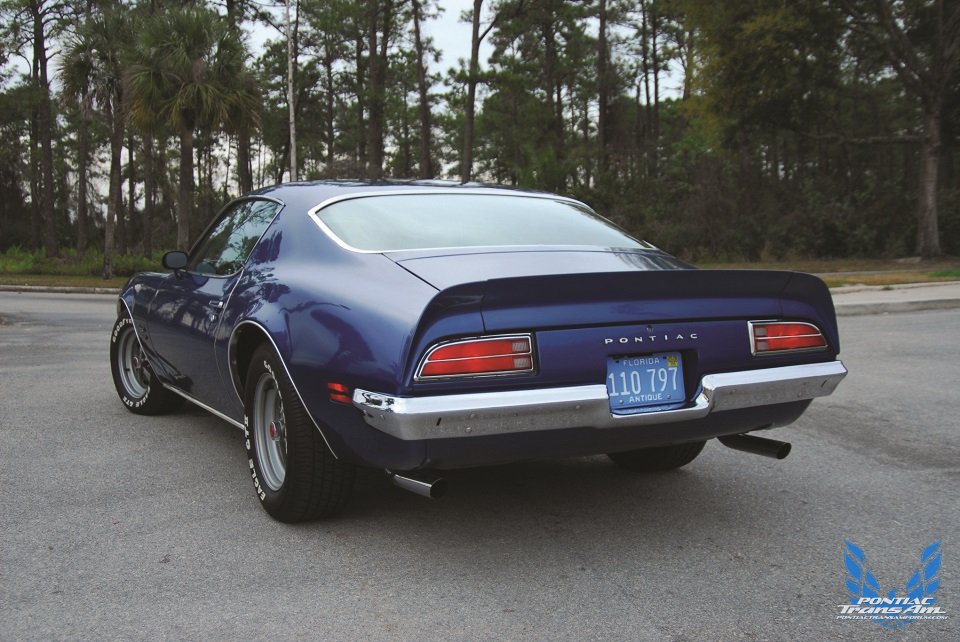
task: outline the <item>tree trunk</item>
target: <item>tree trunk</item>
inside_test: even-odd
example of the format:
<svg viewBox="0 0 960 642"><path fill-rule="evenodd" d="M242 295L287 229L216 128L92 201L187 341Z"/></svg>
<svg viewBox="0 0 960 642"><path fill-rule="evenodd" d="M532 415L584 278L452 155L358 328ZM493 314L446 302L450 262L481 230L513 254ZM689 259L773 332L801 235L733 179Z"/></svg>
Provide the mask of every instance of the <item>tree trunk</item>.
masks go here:
<svg viewBox="0 0 960 642"><path fill-rule="evenodd" d="M641 2L641 40L642 44L641 51L642 55L641 62L644 92L644 113L645 117L642 129L644 168L643 175L650 175L650 134L652 119L652 105L650 84L649 31L649 10L646 2Z"/></svg>
<svg viewBox="0 0 960 642"><path fill-rule="evenodd" d="M684 32L685 36L684 49L684 74L682 100L686 101L691 97L693 84L696 76L695 39L695 34L693 30L689 29Z"/></svg>
<svg viewBox="0 0 960 642"><path fill-rule="evenodd" d="M241 195L245 194L253 190L253 181L250 150L251 144L250 137L250 133L245 124L239 128L237 135L237 170L238 188Z"/></svg>
<svg viewBox="0 0 960 642"><path fill-rule="evenodd" d="M118 223L123 222L122 226L118 224L118 250L121 255L126 255L129 251L129 244L134 234L135 223L134 222L136 218L135 157L133 149L134 145L134 141L132 135L128 139L127 191L127 207L124 215L118 221Z"/></svg>
<svg viewBox="0 0 960 642"><path fill-rule="evenodd" d="M472 181L473 148L476 90L479 78L480 18L483 0L474 0L472 22L471 54L469 63L467 83L467 100L464 113L464 133L461 169L461 181L466 182Z"/></svg>
<svg viewBox="0 0 960 642"><path fill-rule="evenodd" d="M547 146L552 154L552 161L549 166L549 171L543 172L542 188L552 191L560 191L564 189L561 167L564 155L563 144L563 133L562 102L559 90L558 76L557 25L553 16L548 15L540 26L540 31L544 48L543 89L546 99L546 108L551 117L549 123L547 134Z"/></svg>
<svg viewBox="0 0 960 642"><path fill-rule="evenodd" d="M297 168L296 113L294 96L295 82L294 72L297 53L295 49L293 29L290 12L290 0L286 0L285 6L286 10L287 66L287 92L289 139L289 159L290 181L298 180ZM299 9L299 3L296 8Z"/></svg>
<svg viewBox="0 0 960 642"><path fill-rule="evenodd" d="M251 147L250 133L249 129L245 123L241 123L237 132L237 172L238 190L241 195L253 190L253 182L250 151ZM228 18L232 30L242 38L243 34L241 27L244 16L244 2L240 0L226 0L225 4ZM144 171L146 172L146 165Z"/></svg>
<svg viewBox="0 0 960 642"><path fill-rule="evenodd" d="M607 39L607 0L599 0L599 23L597 61L598 93L598 118L597 133L600 168L605 171L609 165L608 142L609 96L610 92L608 72L608 57L609 53Z"/></svg>
<svg viewBox="0 0 960 642"><path fill-rule="evenodd" d="M367 160L366 132L366 102L365 98L366 90L366 66L363 61L364 42L362 35L357 37L355 44L356 72L356 112L357 124L355 143L356 147L355 156L355 167L358 175L365 172Z"/></svg>
<svg viewBox="0 0 960 642"><path fill-rule="evenodd" d="M582 140L582 144L585 149L590 147L590 99L586 96L582 97L583 102L580 108L580 115L579 124L581 128ZM588 187L592 186L594 171L594 167L589 162L584 165L583 186Z"/></svg>
<svg viewBox="0 0 960 642"><path fill-rule="evenodd" d="M152 254L152 234L155 206L156 184L155 161L152 135L144 133L144 196L143 233L143 255L149 258Z"/></svg>
<svg viewBox="0 0 960 642"><path fill-rule="evenodd" d="M658 32L659 24L655 5L650 6L650 27L651 57L653 80L653 119L651 125L653 143L651 157L651 172L656 176L658 172L658 163L660 131L659 78L660 64L658 46Z"/></svg>
<svg viewBox="0 0 960 642"><path fill-rule="evenodd" d="M421 35L422 7L420 0L412 0L416 57L419 100L418 104L420 124L419 149L419 178L432 178L434 173L431 155L432 140L431 120L426 67L424 61L424 47Z"/></svg>
<svg viewBox="0 0 960 642"><path fill-rule="evenodd" d="M202 220L207 221L215 214L216 204L216 193L214 185L214 169L215 165L213 155L214 138L208 137L205 144L202 149L205 158L206 180L206 189L201 192L205 195L206 207L202 214ZM229 166L229 157L226 162Z"/></svg>
<svg viewBox="0 0 960 642"><path fill-rule="evenodd" d="M122 177L121 180L121 191L118 197L118 201L116 205L115 236L115 248L121 256L127 254L126 237L126 233L127 207L125 207L125 203L122 192Z"/></svg>
<svg viewBox="0 0 960 642"><path fill-rule="evenodd" d="M370 89L368 135L368 159L367 178L378 179L383 177L385 109L387 58L392 17L392 0L383 0L382 7L379 0L368 0L369 22L368 44ZM379 33L382 18L382 34Z"/></svg>
<svg viewBox="0 0 960 642"><path fill-rule="evenodd" d="M104 258L102 277L106 280L113 277L113 265L115 226L119 205L121 200L122 180L121 168L123 140L123 125L118 114L113 114L113 129L110 139L110 161L109 186L107 204L107 215L105 223Z"/></svg>
<svg viewBox="0 0 960 642"><path fill-rule="evenodd" d="M193 164L194 132L192 127L184 127L180 133L179 191L177 214L177 249L188 252L190 245L190 221L192 210L192 201L194 188L193 173Z"/></svg>
<svg viewBox="0 0 960 642"><path fill-rule="evenodd" d="M40 215L43 222L43 244L46 257L55 257L59 255L54 214L54 181L52 141L54 124L52 114L48 73L48 61L45 40L44 20L46 16L41 2L30 2L30 8L33 21L33 50L34 62L37 73L38 95L37 131L40 148L40 166L41 170L40 191Z"/></svg>
<svg viewBox="0 0 960 642"><path fill-rule="evenodd" d="M35 250L40 248L42 244L42 233L41 178L39 131L39 106L35 104L32 109L30 125L30 183L31 205L31 247Z"/></svg>
<svg viewBox="0 0 960 642"><path fill-rule="evenodd" d="M395 166L397 169L397 175L404 177L408 177L413 175L413 155L411 141L412 137L411 132L411 124L409 116L409 105L407 102L407 91L402 92L403 106L400 116L400 127L401 133L399 145L398 161Z"/></svg>
<svg viewBox="0 0 960 642"><path fill-rule="evenodd" d="M332 177L335 173L334 167L335 159L335 142L336 138L335 121L335 100L333 66L333 55L327 50L324 62L324 68L327 85L327 89L325 98L326 102L325 126L326 148L326 169L325 174Z"/></svg>
<svg viewBox="0 0 960 642"><path fill-rule="evenodd" d="M924 258L932 258L941 255L938 225L938 206L937 202L941 145L941 119L940 108L941 102L929 105L924 120L924 134L921 150L922 171L919 198L918 216L917 253Z"/></svg>
<svg viewBox="0 0 960 642"><path fill-rule="evenodd" d="M88 172L90 139L89 132L89 120L88 115L92 109L91 101L87 97L87 91L84 87L80 108L81 110L78 127L77 168L77 179L78 183L77 196L77 234L76 247L79 255L83 256L87 243L88 195Z"/></svg>

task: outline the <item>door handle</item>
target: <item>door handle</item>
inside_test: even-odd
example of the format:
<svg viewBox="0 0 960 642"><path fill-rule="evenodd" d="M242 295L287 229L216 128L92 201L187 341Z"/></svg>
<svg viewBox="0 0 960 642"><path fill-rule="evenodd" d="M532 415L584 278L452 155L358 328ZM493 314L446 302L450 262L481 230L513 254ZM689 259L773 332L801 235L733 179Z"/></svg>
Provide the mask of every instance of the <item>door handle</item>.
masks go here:
<svg viewBox="0 0 960 642"><path fill-rule="evenodd" d="M225 303L221 300L216 300L214 299L209 301L209 305L218 310L223 308L224 304Z"/></svg>

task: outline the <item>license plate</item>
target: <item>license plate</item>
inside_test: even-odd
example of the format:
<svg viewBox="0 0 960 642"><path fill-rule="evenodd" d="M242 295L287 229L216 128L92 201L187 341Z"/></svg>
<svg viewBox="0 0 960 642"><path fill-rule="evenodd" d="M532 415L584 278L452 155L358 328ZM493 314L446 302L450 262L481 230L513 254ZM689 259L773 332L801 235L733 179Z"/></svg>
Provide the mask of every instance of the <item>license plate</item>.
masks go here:
<svg viewBox="0 0 960 642"><path fill-rule="evenodd" d="M637 356L608 358L606 382L611 412L617 413L648 412L671 409L681 406L685 401L685 392L683 380L682 360L679 352L667 352Z"/></svg>

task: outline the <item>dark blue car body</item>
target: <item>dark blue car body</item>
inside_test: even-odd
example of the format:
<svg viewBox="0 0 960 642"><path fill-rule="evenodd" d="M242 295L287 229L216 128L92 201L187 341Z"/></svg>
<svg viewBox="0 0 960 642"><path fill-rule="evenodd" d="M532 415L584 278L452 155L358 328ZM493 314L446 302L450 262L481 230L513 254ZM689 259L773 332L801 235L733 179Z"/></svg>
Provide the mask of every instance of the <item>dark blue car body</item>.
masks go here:
<svg viewBox="0 0 960 642"><path fill-rule="evenodd" d="M606 453L707 439L791 423L815 397L830 393L845 373L838 360L839 340L831 296L819 278L792 272L698 270L649 245L627 249L551 245L362 251L350 249L311 216L326 203L404 193L496 193L515 198L554 197L505 189L411 183L318 182L276 186L243 198L277 203L276 214L238 272L222 276L183 270L135 275L122 292L119 313L131 317L144 353L160 383L242 428L245 424L244 381L254 349L265 342L271 344L333 457L346 462L403 471L465 467L531 459ZM577 398L550 397L554 390L596 390L605 384L609 357L669 350L682 354L686 398L678 411L590 421ZM531 335L536 371L503 376L415 381L418 366L431 346L456 338L508 335L519 332ZM826 345L822 349L753 355L747 323L773 319L799 320L820 328ZM731 373L791 372L796 381L788 391L776 380L745 402L709 400L718 377ZM346 387L354 403L335 402L327 392L330 381ZM725 400L736 400L737 383L724 380ZM498 394L510 400L493 410L489 401ZM713 404L706 412L692 412L698 404ZM537 398L537 408L527 408L525 398ZM408 421L405 407L417 417Z"/></svg>

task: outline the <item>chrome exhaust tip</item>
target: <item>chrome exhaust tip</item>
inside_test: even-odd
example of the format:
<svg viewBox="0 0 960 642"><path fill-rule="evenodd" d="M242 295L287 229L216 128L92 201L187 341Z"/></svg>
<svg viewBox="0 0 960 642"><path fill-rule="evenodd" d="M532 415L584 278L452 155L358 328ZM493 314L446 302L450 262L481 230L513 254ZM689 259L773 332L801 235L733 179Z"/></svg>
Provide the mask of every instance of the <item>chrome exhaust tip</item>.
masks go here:
<svg viewBox="0 0 960 642"><path fill-rule="evenodd" d="M738 434L718 437L718 440L725 446L737 450L769 457L780 460L786 458L789 454L792 447L790 443L771 439L744 434Z"/></svg>
<svg viewBox="0 0 960 642"><path fill-rule="evenodd" d="M437 499L441 497L446 493L448 485L445 479L441 478L437 478L430 480L420 479L386 470L385 471L391 482L399 487L425 497L432 499Z"/></svg>

